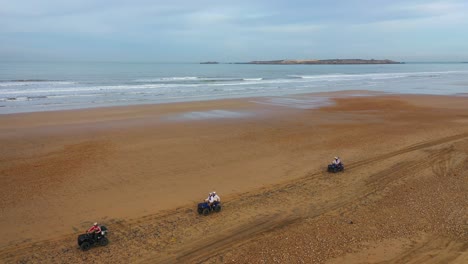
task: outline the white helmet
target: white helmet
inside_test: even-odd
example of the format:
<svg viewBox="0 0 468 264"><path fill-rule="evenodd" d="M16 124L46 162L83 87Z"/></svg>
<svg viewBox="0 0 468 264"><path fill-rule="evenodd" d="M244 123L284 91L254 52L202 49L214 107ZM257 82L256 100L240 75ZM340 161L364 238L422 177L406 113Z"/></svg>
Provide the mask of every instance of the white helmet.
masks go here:
<svg viewBox="0 0 468 264"><path fill-rule="evenodd" d="M96 222L95 221L94 226L97 226L99 224Z"/></svg>
<svg viewBox="0 0 468 264"><path fill-rule="evenodd" d="M339 157L334 157L335 160L339 159Z"/></svg>
<svg viewBox="0 0 468 264"><path fill-rule="evenodd" d="M214 191L211 193L214 195L216 195L216 192Z"/></svg>

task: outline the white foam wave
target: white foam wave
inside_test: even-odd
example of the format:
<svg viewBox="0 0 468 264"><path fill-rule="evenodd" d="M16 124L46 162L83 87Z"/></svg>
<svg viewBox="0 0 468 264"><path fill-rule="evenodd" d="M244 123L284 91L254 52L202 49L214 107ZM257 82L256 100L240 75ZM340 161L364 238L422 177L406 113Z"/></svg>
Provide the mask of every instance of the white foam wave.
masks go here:
<svg viewBox="0 0 468 264"><path fill-rule="evenodd" d="M29 100L28 97L23 96L21 97L12 97L6 98L6 101L27 101Z"/></svg>
<svg viewBox="0 0 468 264"><path fill-rule="evenodd" d="M392 79L412 77L419 77L423 78L428 77L436 77L445 74L454 74L461 73L466 74L468 71L440 71L436 72L411 72L385 73L377 73L355 74L328 74L306 75L288 75L288 77L295 78L320 81L324 80L329 81L352 80L357 80L368 79L373 80Z"/></svg>
<svg viewBox="0 0 468 264"><path fill-rule="evenodd" d="M233 81L254 80L260 80L263 78L245 78L223 77L162 77L160 78L153 78L139 79L133 80L133 82L142 83L151 83L178 82L190 81L209 82L228 82Z"/></svg>
<svg viewBox="0 0 468 264"><path fill-rule="evenodd" d="M259 81L263 80L263 78L243 78L244 81Z"/></svg>
<svg viewBox="0 0 468 264"><path fill-rule="evenodd" d="M183 77L167 77L155 78L141 79L137 79L132 82L154 82L173 81L179 81L196 80L200 78L196 77L190 76L187 76Z"/></svg>
<svg viewBox="0 0 468 264"><path fill-rule="evenodd" d="M309 80L326 81L330 81L351 80L368 79L372 79L399 78L404 77L404 75L394 74L328 74L324 75L292 75L288 76L291 77Z"/></svg>
<svg viewBox="0 0 468 264"><path fill-rule="evenodd" d="M104 92L123 91L127 90L148 89L170 88L181 87L197 87L201 85L197 84L183 84L185 85L177 84L145 84L141 85L118 85L102 86L76 87L68 88L64 87L56 88L48 88L44 89L40 88L36 88L17 90L0 90L0 95L32 94L45 94L68 93L93 92Z"/></svg>
<svg viewBox="0 0 468 264"><path fill-rule="evenodd" d="M0 87L4 87L23 86L42 85L47 85L51 86L56 85L71 85L76 84L76 82L62 81L6 81L4 82L0 82Z"/></svg>

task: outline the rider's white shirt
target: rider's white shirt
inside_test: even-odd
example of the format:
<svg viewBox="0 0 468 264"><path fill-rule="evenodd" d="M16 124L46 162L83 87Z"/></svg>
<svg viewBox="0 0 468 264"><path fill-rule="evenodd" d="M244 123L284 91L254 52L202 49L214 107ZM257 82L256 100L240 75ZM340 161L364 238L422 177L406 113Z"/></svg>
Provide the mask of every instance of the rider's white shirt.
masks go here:
<svg viewBox="0 0 468 264"><path fill-rule="evenodd" d="M341 163L341 160L340 159L336 160L335 159L332 161L332 165L333 164L337 165Z"/></svg>
<svg viewBox="0 0 468 264"><path fill-rule="evenodd" d="M217 194L213 196L213 201L215 201L220 202L220 198Z"/></svg>
<svg viewBox="0 0 468 264"><path fill-rule="evenodd" d="M209 204L210 203L213 203L214 201L213 195L212 197L211 195L208 199Z"/></svg>

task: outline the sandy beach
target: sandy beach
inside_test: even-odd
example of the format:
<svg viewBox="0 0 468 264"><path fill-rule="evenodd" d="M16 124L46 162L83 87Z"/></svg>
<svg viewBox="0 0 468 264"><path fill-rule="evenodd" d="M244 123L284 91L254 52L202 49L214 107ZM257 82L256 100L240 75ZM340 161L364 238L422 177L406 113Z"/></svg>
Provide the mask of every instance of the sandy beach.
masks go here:
<svg viewBox="0 0 468 264"><path fill-rule="evenodd" d="M194 102L0 115L0 262L5 263L468 263L468 96L392 95L358 90L340 93L331 93ZM75 238L96 221L109 227L110 245L81 252ZM197 214L196 207L212 190L220 194L224 207L222 212L204 217ZM326 165L338 154L346 166L345 173L327 174Z"/></svg>

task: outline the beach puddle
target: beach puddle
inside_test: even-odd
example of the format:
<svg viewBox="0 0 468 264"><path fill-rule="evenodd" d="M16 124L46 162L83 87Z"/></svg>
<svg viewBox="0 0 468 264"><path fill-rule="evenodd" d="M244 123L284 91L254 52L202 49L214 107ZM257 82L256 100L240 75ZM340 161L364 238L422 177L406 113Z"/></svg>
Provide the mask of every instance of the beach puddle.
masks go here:
<svg viewBox="0 0 468 264"><path fill-rule="evenodd" d="M314 109L331 105L333 104L329 97L319 97L301 98L301 99L289 97L276 97L272 98L267 98L261 101L253 101L254 103L271 105L291 108L302 109Z"/></svg>
<svg viewBox="0 0 468 264"><path fill-rule="evenodd" d="M208 111L197 111L187 112L167 117L168 120L175 121L197 120L220 119L231 119L247 117L251 115L250 113L244 112L233 111L223 110L210 110Z"/></svg>

